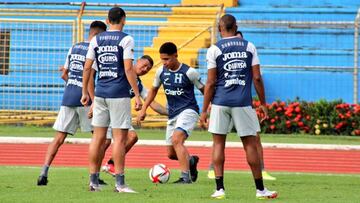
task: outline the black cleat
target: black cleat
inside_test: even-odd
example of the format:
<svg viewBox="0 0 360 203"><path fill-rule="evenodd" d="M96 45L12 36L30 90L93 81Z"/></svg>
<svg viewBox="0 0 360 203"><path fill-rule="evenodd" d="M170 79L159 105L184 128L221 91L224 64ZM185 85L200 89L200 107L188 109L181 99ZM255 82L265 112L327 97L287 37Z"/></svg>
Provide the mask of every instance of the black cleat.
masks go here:
<svg viewBox="0 0 360 203"><path fill-rule="evenodd" d="M37 181L37 185L40 186L46 186L48 182L47 177L43 176L39 176L38 180Z"/></svg>
<svg viewBox="0 0 360 203"><path fill-rule="evenodd" d="M182 178L181 177L176 181L172 183L177 184L191 184L192 183L191 180L187 181L186 181Z"/></svg>
<svg viewBox="0 0 360 203"><path fill-rule="evenodd" d="M192 182L196 182L197 178L198 178L198 174L197 165L199 161L199 157L195 155L196 156L191 156L190 161L190 173ZM193 164L191 164L191 159L193 159Z"/></svg>
<svg viewBox="0 0 360 203"><path fill-rule="evenodd" d="M95 185L90 185L89 187L89 191L92 192L97 192L101 191L100 187Z"/></svg>
<svg viewBox="0 0 360 203"><path fill-rule="evenodd" d="M100 186L101 185L108 185L105 181L99 178L98 181Z"/></svg>

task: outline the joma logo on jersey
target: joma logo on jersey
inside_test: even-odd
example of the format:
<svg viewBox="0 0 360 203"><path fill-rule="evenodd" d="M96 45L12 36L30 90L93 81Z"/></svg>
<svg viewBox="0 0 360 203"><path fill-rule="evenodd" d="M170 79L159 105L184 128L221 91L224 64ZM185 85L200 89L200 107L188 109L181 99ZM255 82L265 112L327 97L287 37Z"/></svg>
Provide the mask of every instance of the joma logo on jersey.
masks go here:
<svg viewBox="0 0 360 203"><path fill-rule="evenodd" d="M100 54L106 52L118 52L118 46L99 46L97 52L98 53Z"/></svg>
<svg viewBox="0 0 360 203"><path fill-rule="evenodd" d="M72 61L71 63L70 61L69 68L71 71L79 72L83 70L83 64L80 62L76 61Z"/></svg>
<svg viewBox="0 0 360 203"><path fill-rule="evenodd" d="M100 54L102 55L98 56L98 61L103 64L112 64L118 61L117 56L115 54L111 53L103 53L105 54Z"/></svg>
<svg viewBox="0 0 360 203"><path fill-rule="evenodd" d="M70 61L74 61L75 60L85 62L85 56L77 54L71 54L70 57Z"/></svg>
<svg viewBox="0 0 360 203"><path fill-rule="evenodd" d="M166 95L179 96L183 94L184 94L184 90L181 88L182 89L178 88L175 90L165 89L165 93Z"/></svg>
<svg viewBox="0 0 360 203"><path fill-rule="evenodd" d="M226 71L238 71L247 67L247 65L245 61L241 60L233 60L228 62L223 66Z"/></svg>
<svg viewBox="0 0 360 203"><path fill-rule="evenodd" d="M230 59L239 58L247 58L248 56L247 57L247 52L229 52L231 53L227 53L223 54L223 61L226 61Z"/></svg>

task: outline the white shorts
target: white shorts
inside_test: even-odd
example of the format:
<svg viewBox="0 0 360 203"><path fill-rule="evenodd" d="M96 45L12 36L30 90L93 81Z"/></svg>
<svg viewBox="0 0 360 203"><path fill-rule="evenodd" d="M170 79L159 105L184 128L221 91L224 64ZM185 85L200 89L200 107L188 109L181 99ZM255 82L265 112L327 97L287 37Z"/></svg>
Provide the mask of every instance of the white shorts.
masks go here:
<svg viewBox="0 0 360 203"><path fill-rule="evenodd" d="M52 128L56 130L56 131L65 132L69 134L75 134L78 128L80 127L82 132L92 132L91 119L89 119L87 114L88 114L90 107L73 107L61 106L56 120Z"/></svg>
<svg viewBox="0 0 360 203"><path fill-rule="evenodd" d="M112 129L113 128L109 127L108 128L106 136L106 139L112 139L113 138L112 133ZM135 131L135 130L132 125L129 130L130 131Z"/></svg>
<svg viewBox="0 0 360 203"><path fill-rule="evenodd" d="M187 109L183 111L178 115L173 118L168 120L167 124L166 135L166 144L168 145L172 145L172 137L173 133L177 128L181 128L181 130L184 130L187 134L187 136L190 136L191 132L195 127L197 124L199 118L199 114L195 111L191 109Z"/></svg>
<svg viewBox="0 0 360 203"><path fill-rule="evenodd" d="M131 109L130 98L105 98L95 97L94 101L93 114L92 125L95 127L107 127L111 126L112 128L123 129L129 129L131 126Z"/></svg>
<svg viewBox="0 0 360 203"><path fill-rule="evenodd" d="M260 132L260 127L257 115L255 110L251 106L243 107L231 107L215 105L213 104L211 108L210 118L208 131L215 134L226 134L229 132L232 121L234 125L237 132L238 136L242 137L245 136L256 136L257 133Z"/></svg>

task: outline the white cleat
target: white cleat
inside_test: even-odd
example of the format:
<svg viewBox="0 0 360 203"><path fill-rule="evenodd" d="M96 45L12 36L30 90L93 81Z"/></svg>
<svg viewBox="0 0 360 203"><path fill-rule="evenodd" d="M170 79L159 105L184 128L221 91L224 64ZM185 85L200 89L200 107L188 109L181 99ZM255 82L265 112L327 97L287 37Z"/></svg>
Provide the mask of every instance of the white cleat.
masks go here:
<svg viewBox="0 0 360 203"><path fill-rule="evenodd" d="M97 192L101 191L101 189L100 185L92 184L90 184L89 187L89 191L93 192Z"/></svg>
<svg viewBox="0 0 360 203"><path fill-rule="evenodd" d="M219 189L221 190L216 190L211 196L212 198L219 199L224 199L225 197L225 193L224 189Z"/></svg>
<svg viewBox="0 0 360 203"><path fill-rule="evenodd" d="M135 191L129 187L125 185L126 186L115 186L115 188L114 192L123 193L139 193Z"/></svg>
<svg viewBox="0 0 360 203"><path fill-rule="evenodd" d="M270 191L265 188L263 188L265 189L261 191L259 190L256 191L256 198L259 199L272 199L277 198L278 194L276 191Z"/></svg>

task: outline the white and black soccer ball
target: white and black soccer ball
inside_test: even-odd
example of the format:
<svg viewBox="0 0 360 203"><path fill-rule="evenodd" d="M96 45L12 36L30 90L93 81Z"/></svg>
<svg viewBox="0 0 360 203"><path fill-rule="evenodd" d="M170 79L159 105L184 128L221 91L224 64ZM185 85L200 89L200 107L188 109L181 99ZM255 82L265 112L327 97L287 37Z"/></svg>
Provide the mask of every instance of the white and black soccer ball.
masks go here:
<svg viewBox="0 0 360 203"><path fill-rule="evenodd" d="M162 164L156 164L151 168L150 168L149 172L149 176L150 180L154 183L164 183L168 182L168 181L170 177L170 170L166 165Z"/></svg>

